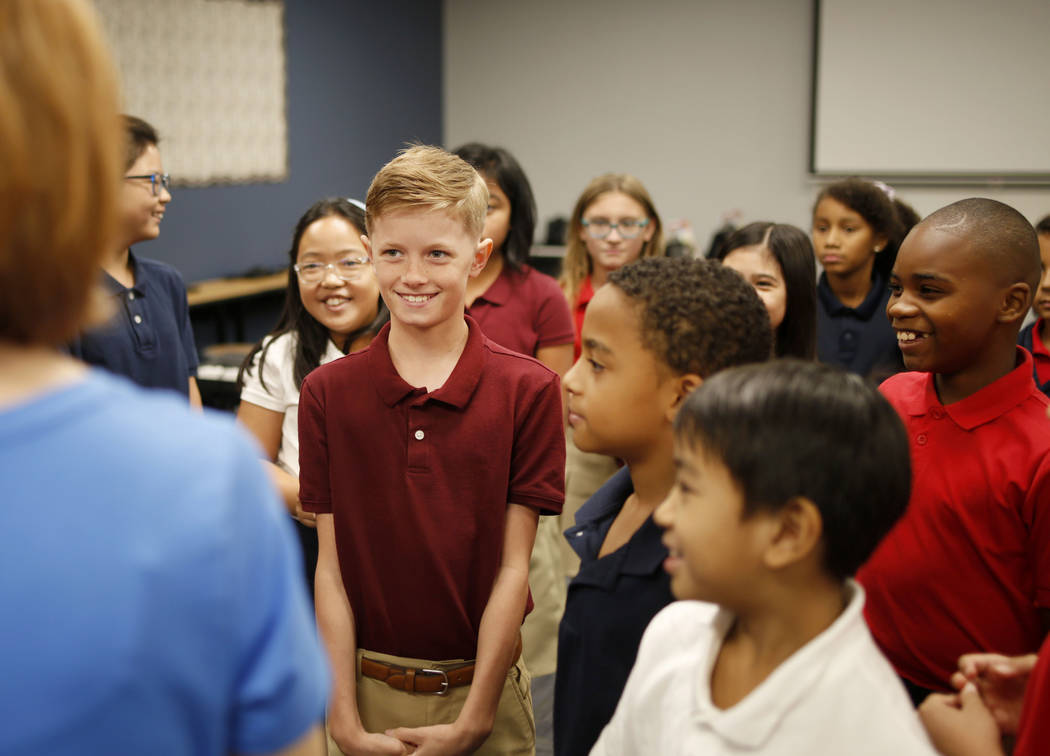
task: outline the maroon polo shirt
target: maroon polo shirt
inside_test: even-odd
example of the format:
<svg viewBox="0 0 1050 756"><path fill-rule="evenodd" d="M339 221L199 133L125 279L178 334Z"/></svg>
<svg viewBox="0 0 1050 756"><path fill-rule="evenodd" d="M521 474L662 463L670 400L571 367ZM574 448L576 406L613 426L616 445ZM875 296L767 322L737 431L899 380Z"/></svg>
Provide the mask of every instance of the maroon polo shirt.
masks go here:
<svg viewBox="0 0 1050 756"><path fill-rule="evenodd" d="M475 658L479 626L500 564L507 502L528 506L549 514L560 512L563 503L564 449L558 376L532 358L507 350L486 338L475 321L468 317L469 335L463 353L447 382L433 393L407 384L394 369L388 349L389 324L383 329L368 348L314 370L303 383L299 411L300 457L300 499L305 510L333 515L341 574L354 613L358 647L382 653L437 660Z"/></svg>
<svg viewBox="0 0 1050 756"><path fill-rule="evenodd" d="M901 415L911 441L913 484L908 510L856 576L867 592L865 614L874 638L901 675L926 688L950 690L949 679L961 654L980 651L1017 655L1036 652L1044 635L1036 607L1050 607L1050 421L1046 416L1048 400L1034 384L1032 357L1018 347L1018 365L1010 373L963 400L944 406L937 397L932 373L904 372L885 381L879 388Z"/></svg>
<svg viewBox="0 0 1050 756"><path fill-rule="evenodd" d="M518 271L505 263L500 275L485 292L476 298L466 313L477 321L486 336L502 346L525 355L534 356L539 348L574 343L573 325L567 302L558 284L551 278L525 265Z"/></svg>

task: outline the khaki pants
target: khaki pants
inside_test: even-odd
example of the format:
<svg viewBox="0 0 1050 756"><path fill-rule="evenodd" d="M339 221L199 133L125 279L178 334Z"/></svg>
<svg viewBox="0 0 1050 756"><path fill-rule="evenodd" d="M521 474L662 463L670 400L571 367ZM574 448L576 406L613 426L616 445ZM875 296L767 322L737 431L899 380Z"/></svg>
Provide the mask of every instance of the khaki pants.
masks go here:
<svg viewBox="0 0 1050 756"><path fill-rule="evenodd" d="M619 468L619 463L614 457L581 451L573 442L571 431L566 436L566 457L565 500L560 519L560 528L562 532L575 524L575 513ZM562 536L559 543L562 551L561 563L566 577L571 579L578 572L580 560L578 556Z"/></svg>
<svg viewBox="0 0 1050 756"><path fill-rule="evenodd" d="M559 516L544 516L540 518L529 567L529 584L535 608L526 617L522 626L523 658L530 673L534 678L552 674L556 671L558 628L565 606L567 589L562 561L561 543L564 539L560 530L561 521Z"/></svg>
<svg viewBox="0 0 1050 756"><path fill-rule="evenodd" d="M443 696L397 690L378 680L362 676L358 670L357 681L358 710L366 731L381 733L388 729L399 727L414 727L453 723L466 701L470 686L453 687ZM532 756L535 752L535 725L533 717L530 686L531 678L520 658L508 671L491 735L476 753L491 756ZM356 666L359 671L362 654L381 662L407 667L438 669L464 660L435 661L394 656L358 649ZM328 742L328 756L343 756L330 736Z"/></svg>

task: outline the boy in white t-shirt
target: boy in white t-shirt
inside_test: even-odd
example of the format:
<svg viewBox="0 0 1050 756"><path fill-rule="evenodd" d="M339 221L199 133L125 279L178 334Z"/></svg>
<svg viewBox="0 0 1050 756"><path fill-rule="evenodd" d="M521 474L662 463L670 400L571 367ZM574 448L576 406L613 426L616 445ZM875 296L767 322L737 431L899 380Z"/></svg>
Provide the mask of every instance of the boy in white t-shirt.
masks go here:
<svg viewBox="0 0 1050 756"><path fill-rule="evenodd" d="M664 609L650 624L614 718L605 729L591 754L918 754L934 754L898 677L877 649L863 620L864 591L850 577L907 507L910 478L908 440L893 407L857 377L812 362L780 361L725 370L709 378L685 401L675 420L676 485L654 516L665 532L672 591L681 600Z"/></svg>

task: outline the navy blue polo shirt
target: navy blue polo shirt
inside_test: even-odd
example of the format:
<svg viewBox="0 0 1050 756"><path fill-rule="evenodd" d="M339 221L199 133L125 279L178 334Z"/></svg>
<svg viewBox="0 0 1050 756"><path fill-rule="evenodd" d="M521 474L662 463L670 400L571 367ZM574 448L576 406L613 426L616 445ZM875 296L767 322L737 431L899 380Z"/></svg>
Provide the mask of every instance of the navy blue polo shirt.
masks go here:
<svg viewBox="0 0 1050 756"><path fill-rule="evenodd" d="M576 524L564 534L581 559L580 570L569 586L565 611L559 629L558 656L554 708L554 751L557 756L574 756L588 753L612 717L635 660L643 633L653 616L673 600L669 576L661 566L668 553L661 540L663 530L649 517L624 546L599 559L597 555L612 523L634 489L627 467L614 474L576 513Z"/></svg>
<svg viewBox="0 0 1050 756"><path fill-rule="evenodd" d="M839 366L851 372L880 380L902 370L904 366L895 333L891 327L885 312L890 292L886 278L877 271L873 271L871 288L862 303L856 308L848 307L840 302L831 289L825 273L821 274L817 288L818 300L817 323L817 352L820 362Z"/></svg>
<svg viewBox="0 0 1050 756"><path fill-rule="evenodd" d="M188 379L196 374L198 362L184 283L176 270L164 263L128 254L135 281L134 287L128 288L103 271L102 287L113 299L114 316L106 325L84 332L70 347L71 354L87 363L127 377L143 387L172 389L188 397Z"/></svg>

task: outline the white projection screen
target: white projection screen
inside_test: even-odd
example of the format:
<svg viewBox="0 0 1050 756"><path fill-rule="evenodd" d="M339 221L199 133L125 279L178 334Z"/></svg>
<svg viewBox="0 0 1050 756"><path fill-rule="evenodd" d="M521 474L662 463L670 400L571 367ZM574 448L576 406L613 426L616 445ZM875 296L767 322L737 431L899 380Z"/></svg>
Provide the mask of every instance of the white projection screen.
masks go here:
<svg viewBox="0 0 1050 756"><path fill-rule="evenodd" d="M811 172L820 176L855 175L935 181L983 179L1014 183L1050 184L1050 0L815 0L815 40Z"/></svg>

